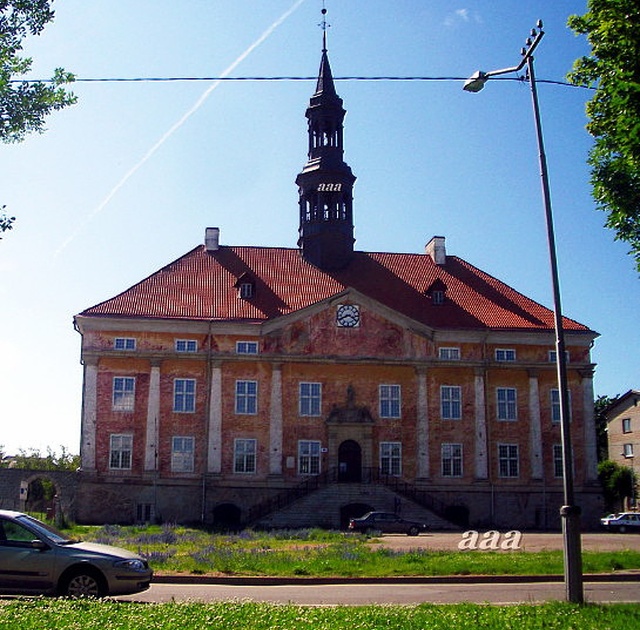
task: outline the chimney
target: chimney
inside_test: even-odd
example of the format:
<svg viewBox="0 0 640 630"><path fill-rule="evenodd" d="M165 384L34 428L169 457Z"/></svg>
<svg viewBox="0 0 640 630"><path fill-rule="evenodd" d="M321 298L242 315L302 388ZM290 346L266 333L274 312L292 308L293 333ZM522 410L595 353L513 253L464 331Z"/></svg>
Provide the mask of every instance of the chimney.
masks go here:
<svg viewBox="0 0 640 630"><path fill-rule="evenodd" d="M219 237L220 231L218 227L207 227L205 233L205 247L207 251L217 251L219 248Z"/></svg>
<svg viewBox="0 0 640 630"><path fill-rule="evenodd" d="M446 256L445 237L439 236L434 236L427 244L425 247L425 253L430 255L435 264L440 265L444 265L446 262Z"/></svg>

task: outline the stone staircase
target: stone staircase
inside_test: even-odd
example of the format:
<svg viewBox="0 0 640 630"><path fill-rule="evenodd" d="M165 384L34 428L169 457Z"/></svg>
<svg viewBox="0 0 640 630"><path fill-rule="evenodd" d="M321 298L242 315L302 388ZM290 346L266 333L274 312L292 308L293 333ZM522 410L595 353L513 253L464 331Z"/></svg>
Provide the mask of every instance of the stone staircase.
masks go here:
<svg viewBox="0 0 640 630"><path fill-rule="evenodd" d="M260 528L298 528L321 527L329 529L346 529L349 518L360 516L369 510L397 512L404 518L424 522L431 530L455 530L460 529L431 510L408 498L404 495L381 483L330 483L308 492L280 507L276 508L254 520L248 524Z"/></svg>

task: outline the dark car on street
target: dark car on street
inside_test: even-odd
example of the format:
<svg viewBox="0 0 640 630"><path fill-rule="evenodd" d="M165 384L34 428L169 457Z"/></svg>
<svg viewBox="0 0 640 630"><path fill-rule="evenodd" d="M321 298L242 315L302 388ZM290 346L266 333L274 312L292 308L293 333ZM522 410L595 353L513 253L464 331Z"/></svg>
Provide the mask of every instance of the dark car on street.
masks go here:
<svg viewBox="0 0 640 630"><path fill-rule="evenodd" d="M350 531L361 532L403 533L412 536L416 536L427 530L427 525L420 522L402 519L398 514L387 512L372 511L359 518L355 518L351 519L348 526Z"/></svg>
<svg viewBox="0 0 640 630"><path fill-rule="evenodd" d="M149 588L152 572L146 560L130 551L106 545L78 541L69 537L50 526L26 514L0 509L0 594L30 594L61 595L73 597L98 597L136 593Z"/></svg>

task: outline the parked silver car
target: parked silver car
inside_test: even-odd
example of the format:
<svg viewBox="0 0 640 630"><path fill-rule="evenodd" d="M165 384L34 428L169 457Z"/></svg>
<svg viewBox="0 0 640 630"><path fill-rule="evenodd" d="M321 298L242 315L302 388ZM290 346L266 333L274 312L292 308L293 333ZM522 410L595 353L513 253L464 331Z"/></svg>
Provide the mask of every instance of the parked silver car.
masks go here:
<svg viewBox="0 0 640 630"><path fill-rule="evenodd" d="M632 512L624 512L626 513L612 514L600 519L601 526L610 531L618 532L622 533L632 531L640 533L640 513Z"/></svg>
<svg viewBox="0 0 640 630"><path fill-rule="evenodd" d="M94 543L86 543L71 539L48 525L28 515L19 512L0 510L0 594L41 594L64 595L74 597L98 597L136 593L147 589L151 582L152 572L146 560L134 553L120 548Z"/></svg>

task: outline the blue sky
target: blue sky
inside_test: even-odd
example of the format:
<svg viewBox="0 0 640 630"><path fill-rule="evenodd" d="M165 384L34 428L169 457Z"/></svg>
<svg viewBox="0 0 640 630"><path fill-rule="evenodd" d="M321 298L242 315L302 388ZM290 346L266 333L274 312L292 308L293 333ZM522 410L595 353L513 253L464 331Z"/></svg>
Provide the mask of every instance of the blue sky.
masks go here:
<svg viewBox="0 0 640 630"><path fill-rule="evenodd" d="M46 134L31 136L21 145L0 145L0 200L18 220L0 243L0 442L8 452L31 448L78 451L81 404L80 337L71 324L74 314L125 289L201 243L207 226L220 226L222 244L295 246L297 235L297 191L294 181L306 160L306 109L314 82L177 82L76 83L77 105L50 117ZM370 251L421 252L432 235L446 236L448 253L457 255L547 306L553 305L529 87L519 81L493 81L479 94L463 93L461 81L339 81L336 87L346 106L345 155L357 178L354 205L357 248ZM312 76L317 73L321 47L321 0L57 0L56 18L41 37L29 40L26 51L34 57L33 78L47 78L58 65L83 78L263 76ZM547 32L535 56L538 79L562 80L575 58L588 51L586 42L565 28L568 14L585 12L585 1L460 0L327 0L329 53L334 76L468 76L478 69L491 70L518 64L520 47L539 17ZM590 91L540 83L539 94L550 175L564 313L601 333L593 349L596 394L615 395L640 386L639 279L625 245L615 241L591 199L586 156L592 141L585 130L584 106Z"/></svg>

